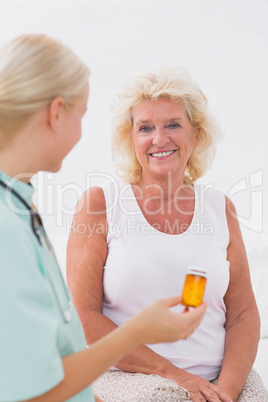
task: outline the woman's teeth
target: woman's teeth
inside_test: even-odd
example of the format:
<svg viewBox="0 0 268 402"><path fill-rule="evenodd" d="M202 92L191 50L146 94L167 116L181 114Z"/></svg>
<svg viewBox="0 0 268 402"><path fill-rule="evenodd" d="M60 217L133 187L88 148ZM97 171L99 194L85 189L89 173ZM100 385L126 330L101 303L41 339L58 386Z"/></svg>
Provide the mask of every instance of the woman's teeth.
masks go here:
<svg viewBox="0 0 268 402"><path fill-rule="evenodd" d="M175 150L171 151L163 152L154 153L150 154L154 157L159 157L168 156L175 152Z"/></svg>

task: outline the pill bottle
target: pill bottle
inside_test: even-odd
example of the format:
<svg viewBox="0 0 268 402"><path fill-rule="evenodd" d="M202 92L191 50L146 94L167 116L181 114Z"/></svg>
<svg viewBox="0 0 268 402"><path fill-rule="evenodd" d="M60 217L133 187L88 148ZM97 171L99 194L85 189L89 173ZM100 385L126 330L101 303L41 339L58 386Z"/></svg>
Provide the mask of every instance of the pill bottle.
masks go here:
<svg viewBox="0 0 268 402"><path fill-rule="evenodd" d="M181 304L188 307L197 307L202 303L207 279L206 275L206 271L200 267L191 265L188 270L185 279L182 295L182 299Z"/></svg>

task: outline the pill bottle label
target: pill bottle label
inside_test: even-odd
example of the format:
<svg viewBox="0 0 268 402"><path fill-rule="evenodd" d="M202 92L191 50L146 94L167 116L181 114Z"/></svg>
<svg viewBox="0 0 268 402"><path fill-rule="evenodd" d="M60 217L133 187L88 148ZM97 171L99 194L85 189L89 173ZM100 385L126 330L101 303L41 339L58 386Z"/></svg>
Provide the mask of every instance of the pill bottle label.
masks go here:
<svg viewBox="0 0 268 402"><path fill-rule="evenodd" d="M202 268L190 266L187 274L186 275L185 281L183 289L182 298L181 304L188 307L198 307L202 303L207 279L206 278L206 273Z"/></svg>

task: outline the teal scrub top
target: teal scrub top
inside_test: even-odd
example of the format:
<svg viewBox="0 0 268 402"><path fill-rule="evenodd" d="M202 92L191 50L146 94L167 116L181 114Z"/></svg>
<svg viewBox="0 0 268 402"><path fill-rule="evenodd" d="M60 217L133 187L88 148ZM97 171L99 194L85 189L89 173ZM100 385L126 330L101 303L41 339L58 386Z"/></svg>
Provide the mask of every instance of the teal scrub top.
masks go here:
<svg viewBox="0 0 268 402"><path fill-rule="evenodd" d="M66 288L61 276L57 265L43 238L40 245L37 238L32 231L31 220L28 210L18 199L2 186L0 186L0 351L0 401L6 402L30 399L49 391L63 380L64 376L62 357L86 348L86 342L82 326L74 306L71 306L71 320L66 323L59 307L57 296L65 312L69 309ZM30 185L13 179L4 173L0 171L0 180L10 184L15 191L24 199L27 204L31 205L34 188ZM69 400L73 402L90 402L95 400L91 386ZM53 291L54 284L57 295Z"/></svg>

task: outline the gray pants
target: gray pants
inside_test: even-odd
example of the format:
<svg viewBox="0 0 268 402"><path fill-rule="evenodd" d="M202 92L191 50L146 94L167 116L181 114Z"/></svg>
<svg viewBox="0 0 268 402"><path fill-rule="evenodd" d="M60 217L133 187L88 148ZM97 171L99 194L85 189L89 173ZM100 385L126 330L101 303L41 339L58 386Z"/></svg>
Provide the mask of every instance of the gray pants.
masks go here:
<svg viewBox="0 0 268 402"><path fill-rule="evenodd" d="M190 397L188 391L178 385L175 381L171 380L165 379L157 375L148 375L137 373L130 373L114 370L110 370L100 377L93 385L94 393L106 402L165 402L177 402L190 401ZM268 402L268 393L264 386L260 377L253 368L250 373L244 388L238 400L240 402ZM213 383L217 383L216 379Z"/></svg>

